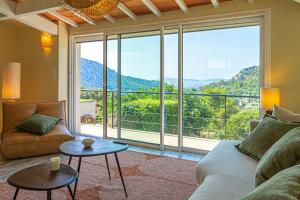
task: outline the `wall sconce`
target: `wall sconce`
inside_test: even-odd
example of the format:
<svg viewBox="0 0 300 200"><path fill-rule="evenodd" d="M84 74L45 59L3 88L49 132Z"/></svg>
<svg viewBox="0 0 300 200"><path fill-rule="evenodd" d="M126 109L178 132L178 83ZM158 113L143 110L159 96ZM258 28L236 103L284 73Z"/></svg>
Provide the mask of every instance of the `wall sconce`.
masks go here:
<svg viewBox="0 0 300 200"><path fill-rule="evenodd" d="M41 39L41 45L44 50L49 49L51 49L52 45L52 36L48 33L44 32L43 34L42 32Z"/></svg>
<svg viewBox="0 0 300 200"><path fill-rule="evenodd" d="M278 88L261 88L260 92L261 102L260 101L261 107L262 109L266 110L266 113L271 114L272 114L273 105L281 106L280 105L280 89Z"/></svg>
<svg viewBox="0 0 300 200"><path fill-rule="evenodd" d="M15 100L20 98L21 76L21 63L11 62L6 65L3 70L3 74L2 91L2 97L4 100L8 100L10 102L15 102Z"/></svg>

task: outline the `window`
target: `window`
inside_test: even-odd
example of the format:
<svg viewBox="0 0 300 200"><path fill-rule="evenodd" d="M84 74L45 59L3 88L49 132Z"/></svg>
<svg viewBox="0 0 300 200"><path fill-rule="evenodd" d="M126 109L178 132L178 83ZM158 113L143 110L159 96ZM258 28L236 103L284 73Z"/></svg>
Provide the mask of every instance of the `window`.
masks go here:
<svg viewBox="0 0 300 200"><path fill-rule="evenodd" d="M178 147L178 135L179 131L178 122L178 29L164 30L164 90L164 106L165 104L164 115L165 124L164 131L164 144L169 146Z"/></svg>
<svg viewBox="0 0 300 200"><path fill-rule="evenodd" d="M243 138L248 130L248 121L259 117L259 93L260 83L259 64L260 56L259 52L260 46L260 26L248 26L246 27L241 27L211 30L197 30L196 28L184 29L183 38L183 142L183 147L198 148L210 150L209 143L205 139L217 140L230 139L238 140ZM196 138L203 142L197 142Z"/></svg>
<svg viewBox="0 0 300 200"><path fill-rule="evenodd" d="M103 116L103 92L102 94L103 86L103 75L102 77L103 69L103 41L94 41L92 42L86 42L78 43L79 48L80 60L80 99L77 99L78 103L78 108L79 115L77 123L80 123L80 130L76 131L85 134L103 136L102 128ZM93 126L90 125L93 124Z"/></svg>
<svg viewBox="0 0 300 200"><path fill-rule="evenodd" d="M118 136L118 129L117 131L118 123L118 114L117 116L118 110L118 78L119 74L118 67L118 36L114 35L108 37L107 42L107 136L113 138L117 138Z"/></svg>
<svg viewBox="0 0 300 200"><path fill-rule="evenodd" d="M261 82L260 58L261 28L260 22L256 17L250 24L248 18L246 24L227 21L225 26L221 26L221 21L216 25L186 24L179 26L164 27L156 30L114 34L106 36L106 40L87 43L81 43L81 59L88 59L87 63L96 62L98 67L94 68L88 65L80 65L85 67L82 71L90 70L87 77L81 72L81 97L80 102L96 101L96 115L94 124L86 123L82 125L86 129L82 133L158 145L162 148L176 148L186 150L198 149L203 150L212 150L219 140L232 139L242 139L248 130L248 121L259 117L259 90ZM101 67L106 60L107 83L103 85L101 75L103 71ZM94 82L95 87L87 87L86 83ZM93 44L99 49L93 49ZM107 123L102 123L106 117ZM103 90L106 85L107 93ZM106 53L102 52L106 47Z"/></svg>
<svg viewBox="0 0 300 200"><path fill-rule="evenodd" d="M156 144L160 144L160 62L160 38L159 31L154 31L150 32L146 32L127 34L122 34L121 37L121 113L121 138L137 141L139 141Z"/></svg>

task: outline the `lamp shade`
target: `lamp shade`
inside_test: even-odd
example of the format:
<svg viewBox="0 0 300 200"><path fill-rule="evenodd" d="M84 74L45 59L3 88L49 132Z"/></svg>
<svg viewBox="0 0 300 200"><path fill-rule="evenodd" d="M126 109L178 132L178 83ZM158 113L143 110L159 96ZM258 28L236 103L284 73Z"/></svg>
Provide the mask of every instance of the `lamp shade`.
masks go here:
<svg viewBox="0 0 300 200"><path fill-rule="evenodd" d="M41 44L42 48L47 49L47 48L51 48L52 46L52 36L49 34L44 32L43 34L42 32L41 39Z"/></svg>
<svg viewBox="0 0 300 200"><path fill-rule="evenodd" d="M280 89L278 88L261 88L260 92L261 102L261 108L268 110L272 110L274 104L278 106L280 106Z"/></svg>
<svg viewBox="0 0 300 200"><path fill-rule="evenodd" d="M2 98L5 99L10 100L19 99L20 97L21 76L21 63L11 62L13 63L9 63L4 67L3 72L2 92Z"/></svg>

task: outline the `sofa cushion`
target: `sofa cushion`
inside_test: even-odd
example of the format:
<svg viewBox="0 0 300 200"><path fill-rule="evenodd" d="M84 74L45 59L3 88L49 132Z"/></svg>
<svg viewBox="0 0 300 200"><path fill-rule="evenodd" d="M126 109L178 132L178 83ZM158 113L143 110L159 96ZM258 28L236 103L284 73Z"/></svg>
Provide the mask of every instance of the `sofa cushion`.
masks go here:
<svg viewBox="0 0 300 200"><path fill-rule="evenodd" d="M36 111L36 104L32 103L3 103L3 127L2 131L3 133L13 128L21 123L27 118L33 115Z"/></svg>
<svg viewBox="0 0 300 200"><path fill-rule="evenodd" d="M16 144L31 143L39 142L39 136L32 133L21 131L19 131L15 129L11 129L3 134L3 139L1 145L1 146L8 145Z"/></svg>
<svg viewBox="0 0 300 200"><path fill-rule="evenodd" d="M66 120L65 105L65 101L57 101L59 102L45 103L38 103L36 107L36 113L39 114L53 117L57 118L61 120L60 123L62 124L66 124Z"/></svg>
<svg viewBox="0 0 300 200"><path fill-rule="evenodd" d="M57 125L45 135L39 136L32 133L26 132L21 132L13 129L3 134L4 139L1 144L1 152L3 157L8 160L13 159L29 157L42 155L58 153L58 149L59 145L66 141L74 140L74 137L72 136L64 125Z"/></svg>
<svg viewBox="0 0 300 200"><path fill-rule="evenodd" d="M300 114L295 113L284 108L280 107L276 105L273 106L273 111L272 116L273 116L280 120L290 122L300 122Z"/></svg>
<svg viewBox="0 0 300 200"><path fill-rule="evenodd" d="M255 172L257 165L257 161L248 156L241 153L234 147L240 142L238 141L221 141L212 151L201 160L199 162L197 167L196 174L197 180L200 185L190 198L190 200L240 200L242 196L252 191L255 187Z"/></svg>
<svg viewBox="0 0 300 200"><path fill-rule="evenodd" d="M293 129L293 128L300 127L300 123L293 123L285 122L271 118L267 117L262 120L262 121L242 142L238 147L238 149L242 152L247 154L258 160L260 160L267 150L285 134L289 131Z"/></svg>
<svg viewBox="0 0 300 200"><path fill-rule="evenodd" d="M296 165L294 166L286 169L280 172L273 176L273 177L256 188L250 193L245 196L242 200L299 200L300 196L300 165Z"/></svg>
<svg viewBox="0 0 300 200"><path fill-rule="evenodd" d="M56 126L46 134L40 137L40 141L45 143L49 141L60 141L62 142L67 141L71 139L74 139L73 135L72 137L71 135L66 127L62 125L58 125Z"/></svg>
<svg viewBox="0 0 300 200"><path fill-rule="evenodd" d="M258 164L256 175L256 184L257 186L269 179L273 176L280 171L295 165L300 157L300 127L293 129L286 134L279 140L267 151Z"/></svg>
<svg viewBox="0 0 300 200"><path fill-rule="evenodd" d="M26 131L42 135L43 134L47 133L49 130L53 129L60 120L60 119L53 117L37 114L35 114L30 117L24 120L24 122L17 126L15 127L20 131Z"/></svg>

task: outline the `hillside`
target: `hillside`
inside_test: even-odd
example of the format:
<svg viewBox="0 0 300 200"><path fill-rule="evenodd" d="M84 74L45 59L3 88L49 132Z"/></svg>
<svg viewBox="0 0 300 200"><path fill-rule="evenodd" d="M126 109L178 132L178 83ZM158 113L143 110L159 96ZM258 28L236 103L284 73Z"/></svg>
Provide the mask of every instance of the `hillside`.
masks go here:
<svg viewBox="0 0 300 200"><path fill-rule="evenodd" d="M102 88L103 72L103 65L97 62L82 58L81 61L81 88L90 89L98 89ZM148 89L159 85L159 81L151 81L128 76L123 76L121 77L122 81L122 90L125 91L133 91L137 90L141 88ZM109 68L107 70L107 86L108 90L116 90L117 88L117 73L116 71Z"/></svg>
<svg viewBox="0 0 300 200"><path fill-rule="evenodd" d="M254 66L243 69L237 74L228 80L213 79L201 80L193 80L185 79L184 84L185 88L192 88L197 89L204 90L212 88L218 88L225 89L228 94L253 95L259 95L259 66ZM98 89L102 88L103 69L103 65L97 62L86 59L81 59L81 87L87 89ZM142 79L128 76L122 76L122 91L135 91L143 88L147 90L154 87L159 86L159 81L149 80ZM117 72L109 68L107 70L108 76L108 80L107 84L108 90L117 90ZM169 84L177 84L177 79L167 78L166 77L165 82Z"/></svg>
<svg viewBox="0 0 300 200"><path fill-rule="evenodd" d="M259 75L259 68L258 66L254 66L252 67L244 68L237 74L230 79L225 81L226 80L217 81L219 82L212 83L202 88L202 89L213 88L221 88L226 90L228 94L247 95L259 95L259 82L260 84Z"/></svg>
<svg viewBox="0 0 300 200"><path fill-rule="evenodd" d="M200 80L188 79L184 79L183 82L184 88L198 88L202 87L211 83L217 82L223 79L214 79ZM172 85L177 85L178 83L178 79L172 78L165 78L165 83Z"/></svg>

